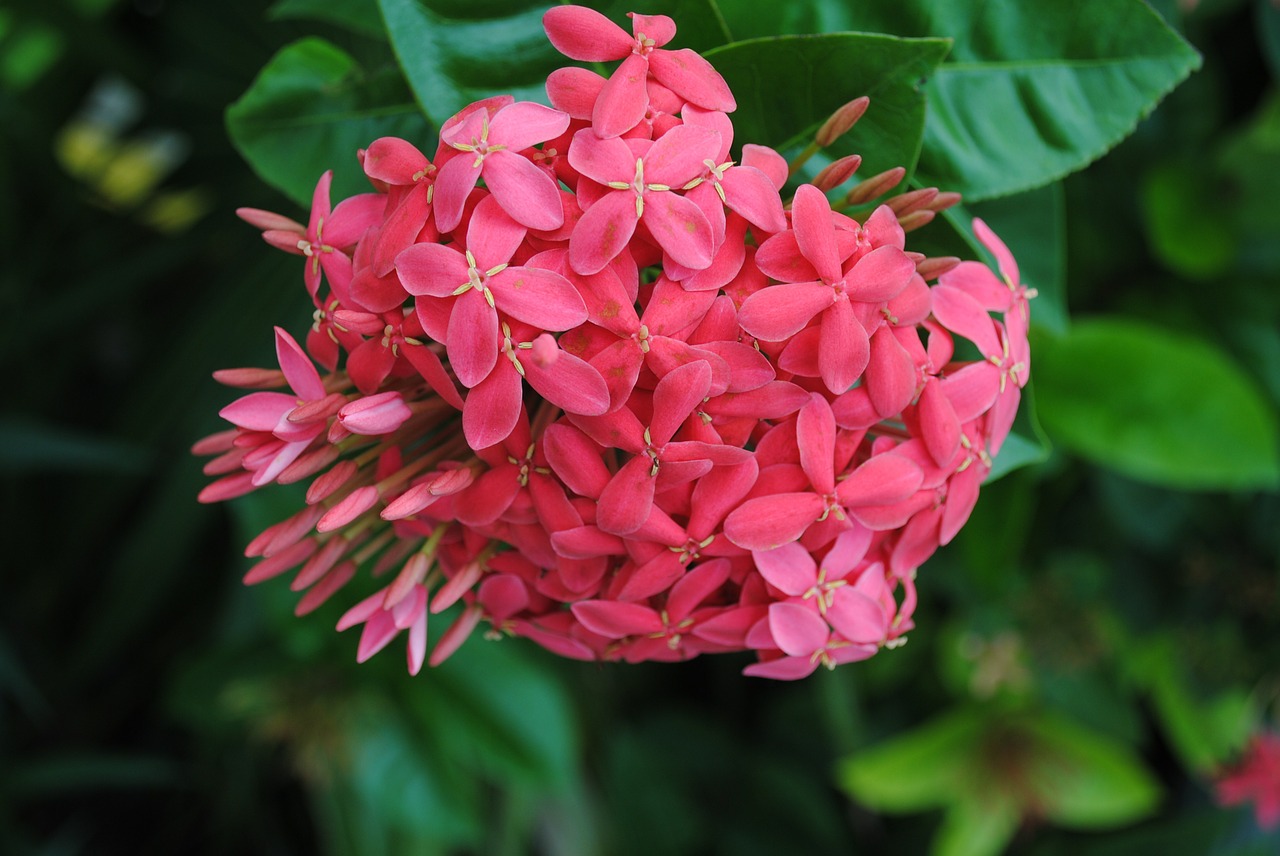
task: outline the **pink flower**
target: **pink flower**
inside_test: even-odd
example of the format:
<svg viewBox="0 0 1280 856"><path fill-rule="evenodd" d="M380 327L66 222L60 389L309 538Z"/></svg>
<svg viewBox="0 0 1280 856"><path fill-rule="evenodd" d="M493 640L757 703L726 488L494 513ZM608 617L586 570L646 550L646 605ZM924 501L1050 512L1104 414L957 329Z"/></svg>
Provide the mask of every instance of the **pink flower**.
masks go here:
<svg viewBox="0 0 1280 856"><path fill-rule="evenodd" d="M710 265L715 244L711 226L700 209L676 191L693 180L705 169L703 162L712 158L720 146L717 132L686 125L676 127L649 146L638 140L633 145L619 139L601 139L588 129L577 132L569 156L570 164L583 175L610 189L585 210L570 239L570 261L576 273L595 274L621 253L631 239L638 224L643 223L663 250L682 266L697 270Z"/></svg>
<svg viewBox="0 0 1280 856"><path fill-rule="evenodd" d="M558 228L563 220L555 181L523 154L526 149L560 135L568 128L569 116L532 102L517 102L502 107L491 117L486 109L473 110L442 132L442 143L457 153L442 164L435 179L434 205L436 224L442 233L453 230L461 220L468 195L481 177L501 207L513 220L530 229L547 230Z"/></svg>
<svg viewBox="0 0 1280 856"><path fill-rule="evenodd" d="M999 270L907 252L907 232L933 215L945 196L930 188L897 198L858 221L832 206L818 185L801 185L787 215L782 194L791 168L778 152L748 142L734 164L733 96L708 63L690 51L665 49L676 33L669 17L633 15L631 36L591 9L568 6L547 11L544 21L555 46L578 60L623 62L608 80L586 70L561 68L546 81L555 110L497 95L466 106L431 141L375 140L358 157L375 190L329 206L329 173L317 185L307 226L268 211L241 211L275 247L308 257L304 281L316 314L304 348L277 327L278 368L223 370L216 379L248 391L221 412L232 426L195 444L213 481L199 496L205 502L242 495L266 483L306 481L305 504L249 541L247 584L290 573L299 615L344 596L357 576L389 579L343 614L338 629L362 627L356 658L364 661L406 632L409 670L439 664L487 621L487 636L519 635L576 660L669 661L728 651L755 651L746 674L791 680L896 646L914 626L916 569L963 526L1010 425L1029 372L1027 289L1007 248L979 221L974 230L996 257ZM858 205L902 176L892 171L859 185ZM459 614L433 642L427 617L450 608ZM853 157L821 176L824 189L849 177ZM981 358L957 360L956 335L972 342Z"/></svg>
<svg viewBox="0 0 1280 856"><path fill-rule="evenodd" d="M1276 828L1280 823L1280 735L1264 732L1254 735L1241 760L1235 767L1218 778L1216 785L1216 798L1221 805L1230 806L1253 802L1256 821L1259 826L1268 830Z"/></svg>
<svg viewBox="0 0 1280 856"><path fill-rule="evenodd" d="M593 130L601 139L617 137L637 125L644 117L649 102L646 78L650 76L685 100L706 109L730 112L737 108L734 99L723 79L704 58L689 49L662 50L675 37L676 27L670 17L629 14L632 21L632 35L627 33L599 12L580 6L553 6L542 18L547 35L558 51L572 59L590 62L623 60L598 95L592 115Z"/></svg>

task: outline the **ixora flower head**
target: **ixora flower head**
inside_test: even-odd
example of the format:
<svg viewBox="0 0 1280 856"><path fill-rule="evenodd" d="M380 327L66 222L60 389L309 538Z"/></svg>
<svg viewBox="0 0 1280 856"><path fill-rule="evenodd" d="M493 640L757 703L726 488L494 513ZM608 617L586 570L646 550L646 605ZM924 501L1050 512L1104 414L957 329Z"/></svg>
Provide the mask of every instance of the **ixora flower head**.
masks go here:
<svg viewBox="0 0 1280 856"><path fill-rule="evenodd" d="M310 480L305 506L249 543L250 583L292 571L300 615L359 588L338 629L363 627L357 657L363 661L406 631L409 671L442 661L482 623L492 635L524 636L568 658L678 661L704 653L755 651L749 674L790 680L900 644L913 625L916 569L963 526L1010 426L1029 375L1028 299L1011 253L980 220L974 228L1000 268L911 252L905 236L958 198L929 188L873 203L903 177L900 169L866 180L833 207L828 193L851 177L859 160L846 157L783 197L790 167L779 153L749 142L732 158L734 98L722 77L699 54L665 48L676 33L671 18L632 14L630 34L593 10L560 5L543 18L551 43L573 60L620 63L608 79L581 68L560 69L546 82L551 108L498 96L472 104L445 123L430 158L412 142L384 137L358 154L374 190L330 206L328 173L319 180L308 225L259 210L240 211L274 246L305 256L303 282L316 310L305 348L277 327L278 368L218 372L223 383L253 390L221 411L233 427L195 445L214 480L200 500L226 500L271 482ZM847 130L868 106L859 98L822 127L821 146ZM428 652L428 617L456 606L461 611Z"/></svg>

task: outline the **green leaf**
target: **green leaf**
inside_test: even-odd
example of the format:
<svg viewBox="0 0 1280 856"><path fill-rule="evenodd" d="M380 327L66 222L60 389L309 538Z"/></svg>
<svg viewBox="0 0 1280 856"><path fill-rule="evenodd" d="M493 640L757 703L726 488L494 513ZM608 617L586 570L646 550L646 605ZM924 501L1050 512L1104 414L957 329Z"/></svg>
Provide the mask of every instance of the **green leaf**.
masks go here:
<svg viewBox="0 0 1280 856"><path fill-rule="evenodd" d="M1021 811L1016 802L1003 794L982 792L969 795L952 806L944 815L944 819L931 848L932 856L998 856L1012 839L1021 821Z"/></svg>
<svg viewBox="0 0 1280 856"><path fill-rule="evenodd" d="M438 126L470 102L490 95L511 93L519 100L533 100L545 103L544 81L547 74L558 66L566 64L547 39L541 25L541 16L550 5L542 0L491 0L479 3L463 3L458 0L379 0L391 42L403 72L426 115Z"/></svg>
<svg viewBox="0 0 1280 856"><path fill-rule="evenodd" d="M948 0L912 0L896 3L861 3L850 0L823 0L802 4L765 3L760 0L720 0L729 31L737 38L762 34L846 29L914 37L954 37L954 51L927 86L929 113L919 171L921 182L964 193L971 202L1040 187L1090 163L1128 135L1157 102L1200 64L1199 55L1141 0L1089 0L1068 4L1047 4L1005 0L961 4Z"/></svg>
<svg viewBox="0 0 1280 856"><path fill-rule="evenodd" d="M1120 742L1085 729L1065 719L1045 715L1025 719L1022 728L1035 745L1027 775L1034 796L1033 809L1055 824L1082 829L1107 828L1129 824L1149 814L1157 807L1160 791L1155 779L1131 750Z"/></svg>
<svg viewBox="0 0 1280 856"><path fill-rule="evenodd" d="M733 117L737 143L757 143L784 149L806 144L819 126L838 108L860 95L871 95L873 105L850 134L825 151L833 158L856 152L864 158L860 172L868 176L899 165L912 168L918 155L924 120L924 98L919 84L934 71L950 44L944 39L907 39L876 35L842 33L816 36L786 36L738 42L707 52L707 57L727 81L739 105Z"/></svg>
<svg viewBox="0 0 1280 856"><path fill-rule="evenodd" d="M310 37L285 47L268 62L247 92L227 110L227 128L234 144L261 177L306 207L318 178L329 168L335 172L331 196L336 200L370 189L356 162L355 153L378 137L389 135L423 141L429 130L398 71L391 65L376 69L363 69L349 55L325 40Z"/></svg>
<svg viewBox="0 0 1280 856"><path fill-rule="evenodd" d="M1196 161L1166 163L1152 168L1143 177L1140 196L1147 239L1154 255L1169 269L1187 278L1208 279L1225 274L1236 261L1239 253L1240 233L1231 211L1218 196L1221 183L1218 177L1205 171L1202 164Z"/></svg>
<svg viewBox="0 0 1280 856"><path fill-rule="evenodd" d="M984 717L979 711L965 709L957 711L923 726L847 757L839 765L838 778L841 787L855 799L874 810L892 812L915 812L943 806L952 802L966 790L976 764L975 748L984 728Z"/></svg>
<svg viewBox="0 0 1280 856"><path fill-rule="evenodd" d="M1039 416L1052 440L1096 463L1148 482L1186 489L1241 489L1273 487L1280 478L1277 444L1280 434L1275 413L1250 379L1216 347L1186 335L1173 333L1141 322L1119 318L1103 318L1077 323L1065 337L1038 336L1033 347Z"/></svg>
<svg viewBox="0 0 1280 856"><path fill-rule="evenodd" d="M386 40L386 34L376 0L278 0L268 11L268 17L274 20L301 19L316 20L336 25L358 34L381 40Z"/></svg>
<svg viewBox="0 0 1280 856"><path fill-rule="evenodd" d="M929 115L920 172L932 184L964 193L970 201L1001 196L1047 184L1089 164L1130 134L1155 105L1201 63L1199 55L1141 0L1088 0L1070 5L1021 3L1016 0L978 4L961 4L932 0L922 8L930 30L971 36L957 38L956 51L929 88Z"/></svg>

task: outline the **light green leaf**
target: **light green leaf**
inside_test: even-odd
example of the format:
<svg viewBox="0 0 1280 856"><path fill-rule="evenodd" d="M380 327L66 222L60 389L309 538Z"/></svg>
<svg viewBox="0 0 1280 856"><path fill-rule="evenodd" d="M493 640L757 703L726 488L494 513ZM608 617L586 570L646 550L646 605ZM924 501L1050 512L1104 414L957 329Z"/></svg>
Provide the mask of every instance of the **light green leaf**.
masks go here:
<svg viewBox="0 0 1280 856"><path fill-rule="evenodd" d="M973 710L961 710L847 757L839 765L838 778L841 787L855 799L874 810L892 812L916 812L951 804L968 789L977 766L977 744L983 733L985 722L981 713Z"/></svg>
<svg viewBox="0 0 1280 856"><path fill-rule="evenodd" d="M1241 489L1274 487L1280 477L1277 416L1251 380L1217 348L1185 334L1176 334L1142 322L1118 318L1103 318L1075 324L1069 336L1037 336L1033 350L1039 416L1051 439L1087 459L1145 481L1185 489Z"/></svg>
<svg viewBox="0 0 1280 856"><path fill-rule="evenodd" d="M390 65L376 69L363 69L349 55L323 39L307 38L285 47L266 65L247 92L227 110L227 129L235 146L263 179L307 207L316 182L328 168L335 171L332 193L334 201L370 189L356 162L356 151L381 136L392 135L424 142L429 130L397 69Z"/></svg>
<svg viewBox="0 0 1280 856"><path fill-rule="evenodd" d="M1004 851L1016 832L1021 821L1020 807L1005 795L998 792L977 792L968 795L948 809L931 848L932 856L996 856Z"/></svg>
<svg viewBox="0 0 1280 856"><path fill-rule="evenodd" d="M1086 829L1115 827L1133 822L1151 813L1158 803L1160 791L1155 779L1131 750L1120 742L1085 729L1066 720L1047 715L1027 718L1021 726L1036 748L1029 754L1027 778L1034 795L1031 808L1057 825Z"/></svg>
<svg viewBox="0 0 1280 856"><path fill-rule="evenodd" d="M844 33L815 36L787 36L736 42L706 54L730 85L739 106L734 116L736 142L754 142L784 149L807 144L818 127L838 108L861 95L871 95L873 105L850 134L825 151L833 158L856 152L863 156L862 174L871 175L899 165L911 168L917 158L924 120L924 100L919 83L931 74L948 49L946 39L904 39L888 36Z"/></svg>

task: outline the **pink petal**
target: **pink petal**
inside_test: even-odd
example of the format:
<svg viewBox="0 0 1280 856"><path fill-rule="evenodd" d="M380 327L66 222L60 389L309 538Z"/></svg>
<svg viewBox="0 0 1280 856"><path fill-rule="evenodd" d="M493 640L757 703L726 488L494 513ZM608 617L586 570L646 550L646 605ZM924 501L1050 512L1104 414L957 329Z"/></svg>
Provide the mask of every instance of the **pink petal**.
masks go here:
<svg viewBox="0 0 1280 856"><path fill-rule="evenodd" d="M758 474L758 466L754 458L749 458L738 465L718 466L700 479L694 489L688 529L689 534L695 538L705 537L716 529L727 514L738 505L754 484Z"/></svg>
<svg viewBox="0 0 1280 856"><path fill-rule="evenodd" d="M1003 282L984 264L974 261L964 261L938 277L938 284L957 289L964 292L975 299L985 309L995 311L1004 311L1008 309L1012 293L1009 287Z"/></svg>
<svg viewBox="0 0 1280 856"><path fill-rule="evenodd" d="M833 602L826 612L826 618L832 628L848 641L856 643L877 644L884 641L888 628L888 619L879 603L858 592L843 587L834 591Z"/></svg>
<svg viewBox="0 0 1280 856"><path fill-rule="evenodd" d="M489 139L490 145L503 145L513 152L520 152L537 144L560 137L568 128L570 117L564 112L532 102L514 102L499 110L490 121Z"/></svg>
<svg viewBox="0 0 1280 856"><path fill-rule="evenodd" d="M866 332L857 318L851 302L846 299L837 299L822 316L819 346L819 372L829 391L837 395L846 392L861 375L868 365L870 354L870 346Z"/></svg>
<svg viewBox="0 0 1280 856"><path fill-rule="evenodd" d="M318 400L325 397L324 386L313 363L296 341L283 328L275 327L276 338L275 342L278 362L291 388L304 400Z"/></svg>
<svg viewBox="0 0 1280 856"><path fill-rule="evenodd" d="M463 401L452 380L448 375L438 355L427 346L407 344L400 347L400 352L431 387L438 394L452 406L459 410L463 408Z"/></svg>
<svg viewBox="0 0 1280 856"><path fill-rule="evenodd" d="M565 221L558 188L554 179L523 155L507 150L490 152L484 159L483 172L486 185L502 207L514 220L533 230L548 231L560 227Z"/></svg>
<svg viewBox="0 0 1280 856"><path fill-rule="evenodd" d="M663 15L644 15L630 11L627 16L631 19L633 34L638 38L641 34L653 41L656 47L662 47L673 39L676 33L676 24L670 17Z"/></svg>
<svg viewBox="0 0 1280 856"><path fill-rule="evenodd" d="M251 393L222 408L218 413L222 418L245 430L270 432L275 429L283 416L299 405L297 397L281 393L263 391Z"/></svg>
<svg viewBox="0 0 1280 856"><path fill-rule="evenodd" d="M631 182L634 178L637 160L631 149L623 140L615 138L601 139L589 128L584 128L574 135L568 153L569 164L581 174L601 184L606 184L611 181Z"/></svg>
<svg viewBox="0 0 1280 856"><path fill-rule="evenodd" d="M958 371L941 379L940 384L953 409L958 420L962 424L972 421L990 409L1000 392L1000 370L988 361L967 364Z"/></svg>
<svg viewBox="0 0 1280 856"><path fill-rule="evenodd" d="M450 363L460 383L469 388L473 387L489 375L493 369L498 356L499 334L496 314L480 292L473 289L457 297L451 312L446 345Z"/></svg>
<svg viewBox="0 0 1280 856"><path fill-rule="evenodd" d="M809 676L817 669L818 660L809 656L799 657L786 656L776 659L755 663L744 668L743 672L744 676L769 678L779 680L799 680Z"/></svg>
<svg viewBox="0 0 1280 856"><path fill-rule="evenodd" d="M582 6L554 6L545 13L542 20L549 40L559 52L572 59L590 62L602 62L620 59L630 53L633 47L633 38L620 27L598 12Z"/></svg>
<svg viewBox="0 0 1280 856"><path fill-rule="evenodd" d="M668 443L679 427L693 412L706 396L711 384L711 370L706 362L700 361L682 366L672 371L660 380L655 389L653 397L653 415L650 425L651 442L655 446L662 446Z"/></svg>
<svg viewBox="0 0 1280 856"><path fill-rule="evenodd" d="M781 191L789 177L789 168L786 160L776 151L770 147L756 144L745 144L742 149L741 165L758 169L768 177L776 190Z"/></svg>
<svg viewBox="0 0 1280 856"><path fill-rule="evenodd" d="M866 371L866 382L873 406L882 418L889 418L897 415L910 404L915 395L917 373L912 359L888 327L880 327L871 338L869 362Z"/></svg>
<svg viewBox="0 0 1280 856"><path fill-rule="evenodd" d="M484 272L497 266L509 263L526 236L527 228L512 218L503 208L497 197L492 195L484 198L476 206L467 226L465 245L476 261L477 270ZM454 246L454 250L460 253L462 247Z"/></svg>
<svg viewBox="0 0 1280 856"><path fill-rule="evenodd" d="M646 455L637 455L625 464L614 476L601 494L598 506L597 525L605 532L625 536L639 529L653 510L654 479L650 474L652 463Z"/></svg>
<svg viewBox="0 0 1280 856"><path fill-rule="evenodd" d="M545 365L532 358L525 356L528 352L522 349L517 355L525 369L525 375L530 385L550 403L571 414L590 416L602 415L608 411L611 402L609 389L600 373L590 364L573 355L561 350L553 364Z"/></svg>
<svg viewBox="0 0 1280 856"><path fill-rule="evenodd" d="M842 276L830 205L822 191L812 185L804 184L797 189L792 206L792 221L796 239L801 253L814 267L821 279L828 283L836 283Z"/></svg>
<svg viewBox="0 0 1280 856"><path fill-rule="evenodd" d="M682 125L674 128L655 141L644 157L644 178L647 183L665 185L677 189L704 173L707 168L704 161L713 159L720 148L720 136L717 131L694 125Z"/></svg>
<svg viewBox="0 0 1280 856"><path fill-rule="evenodd" d="M565 278L554 272L531 267L509 267L486 280L493 294L497 308L511 316L543 330L561 331L571 329L587 321L587 309L580 294Z"/></svg>
<svg viewBox="0 0 1280 856"><path fill-rule="evenodd" d="M602 449L598 444L577 428L561 422L548 426L543 436L543 448L552 469L570 490L581 496L598 498L611 477L602 460Z"/></svg>
<svg viewBox="0 0 1280 856"><path fill-rule="evenodd" d="M848 292L853 299L867 303L879 303L890 300L905 289L915 272L915 265L903 251L895 247L886 246L875 249L858 259L846 277Z"/></svg>
<svg viewBox="0 0 1280 856"><path fill-rule="evenodd" d="M749 296L743 303L739 313L739 323L744 331L753 337L767 341L783 341L794 335L806 326L815 315L833 305L835 294L829 287L816 283L782 283L765 288Z"/></svg>
<svg viewBox="0 0 1280 856"><path fill-rule="evenodd" d="M1002 349L996 330L994 321L980 303L967 293L951 287L939 284L932 289L933 316L946 328L965 337L975 344L984 356L1002 357Z"/></svg>
<svg viewBox="0 0 1280 856"><path fill-rule="evenodd" d="M648 104L647 79L649 64L645 57L633 53L627 56L606 82L595 105L592 117L592 129L597 136L605 139L617 137L633 128L643 120Z"/></svg>
<svg viewBox="0 0 1280 856"><path fill-rule="evenodd" d="M949 399L940 382L931 379L925 386L920 395L918 409L922 438L931 456L939 466L945 466L958 452L960 445L961 423Z"/></svg>
<svg viewBox="0 0 1280 856"><path fill-rule="evenodd" d="M480 177L480 168L474 165L475 159L471 152L464 152L444 162L436 177L432 202L437 227L441 233L452 232L461 221L467 199Z"/></svg>
<svg viewBox="0 0 1280 856"><path fill-rule="evenodd" d="M578 120L589 120L600 92L607 80L592 71L576 67L566 67L551 72L546 81L546 89L551 105Z"/></svg>
<svg viewBox="0 0 1280 856"><path fill-rule="evenodd" d="M735 545L753 551L771 550L784 544L798 540L823 512L824 504L822 498L811 492L783 493L760 497L747 501L727 517L724 524L725 535Z"/></svg>
<svg viewBox="0 0 1280 856"><path fill-rule="evenodd" d="M973 222L973 228L976 236L996 257L1001 275L1012 287L1020 284L1020 275L1017 263L1013 255L1004 243L981 219L975 218Z"/></svg>
<svg viewBox="0 0 1280 856"><path fill-rule="evenodd" d="M635 197L630 191L613 191L600 198L582 217L571 236L569 245L571 266L576 273L585 275L597 273L622 252L633 235L638 221L635 208Z"/></svg>
<svg viewBox="0 0 1280 856"><path fill-rule="evenodd" d="M915 463L903 456L891 454L881 454L873 457L861 465L846 479L837 486L837 495L846 507L888 505L906 500L919 488L923 480L923 473Z"/></svg>
<svg viewBox="0 0 1280 856"><path fill-rule="evenodd" d="M484 472L469 487L454 498L454 509L458 521L468 526L482 526L490 524L496 520L510 507L520 489L517 468L510 463Z"/></svg>
<svg viewBox="0 0 1280 856"><path fill-rule="evenodd" d="M673 50L655 50L649 56L649 70L657 80L687 101L709 110L732 112L737 108L731 91L723 78L706 59L690 49Z"/></svg>
<svg viewBox="0 0 1280 856"><path fill-rule="evenodd" d="M835 476L833 466L836 428L834 416L827 400L817 392L810 393L810 401L801 410L798 416L796 426L801 465L818 495L830 495L835 489Z"/></svg>
<svg viewBox="0 0 1280 856"><path fill-rule="evenodd" d="M770 632L779 649L791 656L807 657L825 647L830 637L830 629L826 622L814 611L802 605L786 602L770 604L768 618Z"/></svg>
<svg viewBox="0 0 1280 856"><path fill-rule="evenodd" d="M494 366L492 371L468 393L463 411L463 424L464 434L470 447L477 450L490 447L504 441L514 430L518 421L522 400L522 383L519 374L504 360L504 364Z"/></svg>
<svg viewBox="0 0 1280 856"><path fill-rule="evenodd" d="M671 621L677 623L681 621L717 591L728 579L731 567L727 559L712 559L691 570L672 586L667 599L666 607Z"/></svg>
<svg viewBox="0 0 1280 856"><path fill-rule="evenodd" d="M413 183L413 175L426 170L431 165L426 156L412 144L402 139L394 137L382 137L372 142L366 150L362 165L366 175L393 185L407 185Z"/></svg>
<svg viewBox="0 0 1280 856"><path fill-rule="evenodd" d="M800 544L792 542L771 550L756 551L752 554L756 567L764 578L772 585L790 596L801 596L817 583L817 566L811 554Z"/></svg>
<svg viewBox="0 0 1280 856"><path fill-rule="evenodd" d="M572 606L573 615L590 631L611 639L620 639L628 636L661 633L664 629L662 620L654 610L641 604L610 601L593 600L580 602Z"/></svg>
<svg viewBox="0 0 1280 856"><path fill-rule="evenodd" d="M776 234L764 241L755 254L755 262L761 272L770 278L786 283L798 283L811 282L819 279L816 269L801 253L794 231L789 230Z"/></svg>
<svg viewBox="0 0 1280 856"><path fill-rule="evenodd" d="M433 243L423 243L411 246L398 255L395 261L399 277L406 291L412 295L426 295L443 298L451 295L461 286L469 283L469 265L464 255L456 247Z"/></svg>
<svg viewBox="0 0 1280 856"><path fill-rule="evenodd" d="M705 215L695 203L673 192L645 191L644 198L643 221L655 240L677 263L694 270L701 270L710 266L713 257L714 241L712 228Z"/></svg>
<svg viewBox="0 0 1280 856"><path fill-rule="evenodd" d="M725 203L731 209L746 218L753 225L767 232L776 233L786 229L786 220L781 199L770 178L759 170L751 167L741 166L727 170L721 184L725 197Z"/></svg>
<svg viewBox="0 0 1280 856"><path fill-rule="evenodd" d="M616 593L617 599L627 601L640 601L664 592L685 575L685 566L680 563L678 555L669 549L663 549L639 566L627 577L625 582Z"/></svg>

